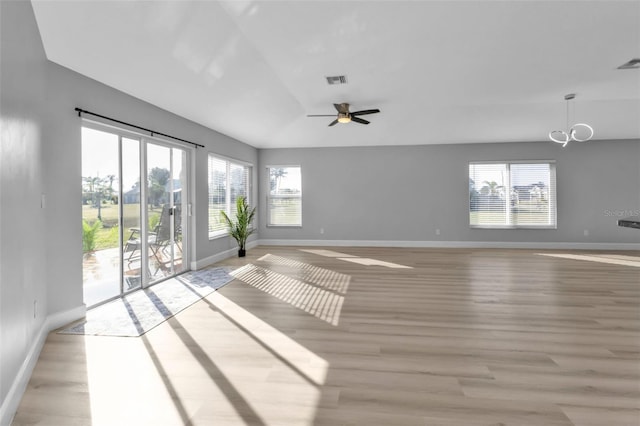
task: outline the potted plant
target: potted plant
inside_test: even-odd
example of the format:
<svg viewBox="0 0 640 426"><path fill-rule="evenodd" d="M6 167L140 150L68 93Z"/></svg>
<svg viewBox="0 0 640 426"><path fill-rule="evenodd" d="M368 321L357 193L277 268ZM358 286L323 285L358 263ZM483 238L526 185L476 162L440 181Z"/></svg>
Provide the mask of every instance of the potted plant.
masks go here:
<svg viewBox="0 0 640 426"><path fill-rule="evenodd" d="M229 233L237 242L239 247L238 256L243 258L246 254L245 246L248 238L254 231L250 226L253 220L255 213L255 208L250 207L245 196L239 196L236 200L236 214L235 221L232 221L226 213L222 210L221 215L228 229Z"/></svg>

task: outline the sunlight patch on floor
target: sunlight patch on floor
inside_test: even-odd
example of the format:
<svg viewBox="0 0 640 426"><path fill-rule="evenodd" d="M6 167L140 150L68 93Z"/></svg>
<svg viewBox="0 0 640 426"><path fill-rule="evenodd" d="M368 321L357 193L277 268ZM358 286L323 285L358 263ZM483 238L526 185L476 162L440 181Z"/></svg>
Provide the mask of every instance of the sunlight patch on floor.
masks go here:
<svg viewBox="0 0 640 426"><path fill-rule="evenodd" d="M307 282L251 264L249 264L230 273L234 277L289 304L333 325L338 325L340 314L344 300L344 292L333 290Z"/></svg>
<svg viewBox="0 0 640 426"><path fill-rule="evenodd" d="M355 256L330 250L318 249L300 249L300 251L318 255L326 257L335 258L340 258L355 257Z"/></svg>
<svg viewBox="0 0 640 426"><path fill-rule="evenodd" d="M177 410L172 409L160 410L147 409L152 405L173 407L172 398L169 391L164 385L161 376L156 370L150 356L138 338L130 338L95 336L85 337L88 389L92 424L101 425L114 424L165 424L169 423L182 424L183 420ZM121 353L127 354L126 360L122 358Z"/></svg>
<svg viewBox="0 0 640 426"><path fill-rule="evenodd" d="M211 323L214 328L194 326L189 310L183 312L151 332L138 338L85 336L87 388L78 388L79 395L87 395L87 404L83 407L78 397L78 407L68 408L92 425L126 425L131 424L167 426L187 424L245 424L268 425L290 424L311 425L316 415L316 407L327 398L322 389L328 373L328 362L269 324L218 292L214 292L204 299L211 308ZM288 411L281 407L296 407Z"/></svg>
<svg viewBox="0 0 640 426"><path fill-rule="evenodd" d="M354 257L350 258L338 258L341 260L350 262L366 266L380 266L397 269L412 269L412 267L384 261L368 258L363 258Z"/></svg>
<svg viewBox="0 0 640 426"><path fill-rule="evenodd" d="M290 364L289 368L295 369L298 373L303 375L307 381L319 387L324 384L329 365L327 361L290 338L275 328L224 296L220 292L216 292L206 297L216 308L223 312L244 329L250 331L253 336Z"/></svg>
<svg viewBox="0 0 640 426"><path fill-rule="evenodd" d="M582 255L565 253L538 253L538 255L552 257L575 260L589 261L594 262L627 266L640 267L640 256L616 255L617 254L605 255Z"/></svg>
<svg viewBox="0 0 640 426"><path fill-rule="evenodd" d="M271 254L266 254L257 260L267 263L270 265L280 265L290 267L295 269L296 277L301 280L310 283L320 286L328 290L334 291L343 294L347 292L350 280L350 276L348 275L295 260Z"/></svg>
<svg viewBox="0 0 640 426"><path fill-rule="evenodd" d="M358 256L341 253L329 250L300 249L300 251L327 257L336 258L340 260L354 263L366 266L380 266L397 269L413 269L412 267L375 259L358 257Z"/></svg>

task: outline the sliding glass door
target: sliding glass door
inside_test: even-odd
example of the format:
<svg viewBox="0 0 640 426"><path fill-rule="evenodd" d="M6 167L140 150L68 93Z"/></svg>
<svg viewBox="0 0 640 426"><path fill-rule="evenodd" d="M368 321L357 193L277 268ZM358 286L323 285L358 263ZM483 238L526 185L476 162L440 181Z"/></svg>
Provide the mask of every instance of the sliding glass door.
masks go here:
<svg viewBox="0 0 640 426"><path fill-rule="evenodd" d="M92 306L173 276L185 270L183 266L186 252L187 221L188 193L188 150L152 139L97 125L87 124L82 130L82 170L83 192L82 202L83 234L83 271L84 301L87 306Z"/></svg>
<svg viewBox="0 0 640 426"><path fill-rule="evenodd" d="M122 233L119 246L123 262L122 275L122 287L119 295L127 291L138 289L142 286L142 277L140 265L140 254L142 237L141 228L144 207L143 198L143 189L141 185L140 161L141 141L135 138L122 137L121 158L121 184L119 189L121 193L119 199L123 201L120 204L120 211L122 219ZM87 299L85 293L85 302L88 306Z"/></svg>
<svg viewBox="0 0 640 426"><path fill-rule="evenodd" d="M183 189L186 190L186 151L179 148L160 145L156 143L148 143L146 147L147 173L149 188L147 211L149 216L148 238L146 262L148 274L146 282L151 283L176 274L183 271L183 240L184 218L183 212L187 211L186 200L183 196Z"/></svg>
<svg viewBox="0 0 640 426"><path fill-rule="evenodd" d="M85 304L90 305L118 296L121 292L120 277L122 266L120 251L120 236L119 187L120 183L119 174L120 163L119 135L83 127L82 132L82 235L83 257L83 283Z"/></svg>

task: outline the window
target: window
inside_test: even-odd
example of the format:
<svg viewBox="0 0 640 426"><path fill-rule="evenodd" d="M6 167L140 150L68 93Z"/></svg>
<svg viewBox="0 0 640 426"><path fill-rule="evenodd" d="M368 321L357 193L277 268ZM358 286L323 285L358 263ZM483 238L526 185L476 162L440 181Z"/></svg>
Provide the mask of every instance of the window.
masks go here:
<svg viewBox="0 0 640 426"><path fill-rule="evenodd" d="M208 226L210 238L226 234L227 229L224 223L221 219L221 212L223 211L233 218L236 213L236 201L239 196L245 196L251 205L250 193L251 171L251 166L249 165L220 158L210 154L208 160L208 192L209 204L208 213L209 219Z"/></svg>
<svg viewBox="0 0 640 426"><path fill-rule="evenodd" d="M301 226L302 222L301 168L298 166L272 166L267 168L269 175L268 216L268 226Z"/></svg>
<svg viewBox="0 0 640 426"><path fill-rule="evenodd" d="M556 228L555 161L528 161L526 162L475 162L469 164L469 214L471 227L486 228Z"/></svg>

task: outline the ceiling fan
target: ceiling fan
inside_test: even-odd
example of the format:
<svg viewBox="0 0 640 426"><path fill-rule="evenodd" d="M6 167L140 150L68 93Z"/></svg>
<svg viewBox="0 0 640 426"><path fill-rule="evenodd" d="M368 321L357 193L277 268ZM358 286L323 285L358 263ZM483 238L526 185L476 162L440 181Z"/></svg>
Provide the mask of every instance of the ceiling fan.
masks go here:
<svg viewBox="0 0 640 426"><path fill-rule="evenodd" d="M328 125L332 126L338 123L348 123L352 121L361 124L369 124L370 122L359 117L360 115L364 115L378 113L381 111L378 109L373 109L350 112L348 103L342 103L338 104L333 104L338 113L337 114L337 118ZM307 115L307 117L336 117L336 113L331 115Z"/></svg>

